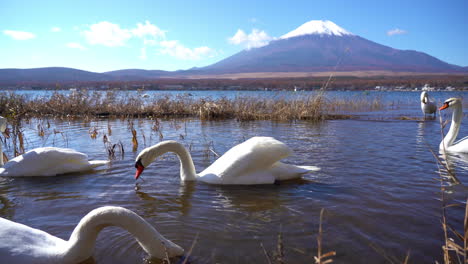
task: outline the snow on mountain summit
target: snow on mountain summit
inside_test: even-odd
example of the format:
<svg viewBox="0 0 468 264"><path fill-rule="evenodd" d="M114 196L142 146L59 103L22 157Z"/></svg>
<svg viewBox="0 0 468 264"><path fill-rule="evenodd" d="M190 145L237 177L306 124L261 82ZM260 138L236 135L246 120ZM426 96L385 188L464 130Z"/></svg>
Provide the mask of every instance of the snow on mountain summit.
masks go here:
<svg viewBox="0 0 468 264"><path fill-rule="evenodd" d="M325 35L333 35L338 36L349 35L353 35L353 34L340 27L331 21L327 20L312 20L305 23L296 29L280 37L280 39L285 39L299 36L312 34Z"/></svg>

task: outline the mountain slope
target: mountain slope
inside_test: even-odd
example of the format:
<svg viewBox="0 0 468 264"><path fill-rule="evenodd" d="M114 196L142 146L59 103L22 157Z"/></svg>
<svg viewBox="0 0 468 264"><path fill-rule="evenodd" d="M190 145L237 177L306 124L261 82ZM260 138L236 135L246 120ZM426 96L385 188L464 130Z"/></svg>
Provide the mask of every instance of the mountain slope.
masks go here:
<svg viewBox="0 0 468 264"><path fill-rule="evenodd" d="M43 83L64 82L77 82L92 81L105 81L114 80L114 77L106 74L92 72L69 68L59 67L47 67L45 68L19 69L0 69L0 83L20 83L18 82L31 83L39 82Z"/></svg>

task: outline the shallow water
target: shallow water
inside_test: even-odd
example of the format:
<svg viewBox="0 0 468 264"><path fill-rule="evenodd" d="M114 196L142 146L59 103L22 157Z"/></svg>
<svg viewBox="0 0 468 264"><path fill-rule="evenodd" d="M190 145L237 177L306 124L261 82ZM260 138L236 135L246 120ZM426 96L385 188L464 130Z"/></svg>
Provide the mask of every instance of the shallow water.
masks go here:
<svg viewBox="0 0 468 264"><path fill-rule="evenodd" d="M66 146L87 153L91 159L107 159L107 153L102 138L105 133L113 143L122 142L125 150L123 157L118 151L110 166L95 172L44 178L0 178L0 216L43 230L66 240L80 219L93 208L106 205L122 206L134 211L153 225L165 236L188 250L198 234L198 238L190 258L191 263L267 263L261 244L271 254L276 249L278 234L282 234L286 263L312 263L317 250L316 239L321 208L325 208L323 251L337 251L335 263L385 263L385 254L403 260L409 250L411 263L428 263L442 260L441 249L442 241L440 187L437 164L429 149L437 150L440 139L439 121L431 120L422 121L418 102L416 106L405 103L387 111L363 113L355 120L340 120L317 123L303 122L237 122L233 120L204 122L197 120L160 120L162 137L152 129L155 121L146 119L132 120L138 135L139 147L133 152L128 120L69 121L49 119L50 127L43 138L38 136L37 127L39 122L46 127L46 120L33 120L23 125L26 149L43 146ZM190 148L197 170L201 171L216 159L210 148L220 154L252 136L271 136L286 143L295 153L284 162L301 165L314 165L323 169L300 180L265 186L214 186L201 183L181 183L179 177L179 164L174 155L166 155L146 169L140 181L134 181L134 160L139 151L162 140L171 139L177 140ZM143 263L146 255L133 238L124 230L117 228L107 228L99 236L94 256L96 263ZM468 184L468 158L453 157L451 165L462 182ZM450 202L464 202L468 193L466 185L448 186L445 194ZM451 224L462 227L463 208L450 208ZM468 121L464 118L460 135L468 135ZM96 139L90 139L89 130L96 128L99 133ZM417 120L395 120L400 115L410 116ZM7 143L6 152L10 158L13 150ZM420 96L407 93L406 101ZM109 136L108 125L113 132Z"/></svg>

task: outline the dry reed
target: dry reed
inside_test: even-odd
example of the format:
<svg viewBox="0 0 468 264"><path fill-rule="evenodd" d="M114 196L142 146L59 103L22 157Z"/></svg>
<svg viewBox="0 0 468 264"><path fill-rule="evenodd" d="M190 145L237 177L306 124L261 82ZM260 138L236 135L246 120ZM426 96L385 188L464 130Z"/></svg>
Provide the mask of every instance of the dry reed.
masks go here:
<svg viewBox="0 0 468 264"><path fill-rule="evenodd" d="M35 117L43 117L47 116L60 117L147 117L151 118L170 117L197 117L203 120L234 118L241 121L256 120L311 120L315 121L327 119L343 118L342 112L349 111L370 111L380 109L384 107L379 97L370 100L366 97L361 98L337 99L327 99L323 93L301 97L288 98L237 97L232 99L224 98L215 99L207 98L194 99L190 96L162 96L151 99L141 97L137 95L118 96L112 91L105 93L82 91L78 91L68 95L56 92L49 97L39 97L31 98L13 93L0 92L0 115L10 118ZM109 126L108 132L110 136L111 131Z"/></svg>

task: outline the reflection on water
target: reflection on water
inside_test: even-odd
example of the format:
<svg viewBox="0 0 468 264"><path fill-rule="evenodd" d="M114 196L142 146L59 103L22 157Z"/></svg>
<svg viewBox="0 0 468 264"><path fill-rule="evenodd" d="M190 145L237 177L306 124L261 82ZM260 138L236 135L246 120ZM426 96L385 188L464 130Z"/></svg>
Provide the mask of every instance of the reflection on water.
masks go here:
<svg viewBox="0 0 468 264"><path fill-rule="evenodd" d="M410 261L428 263L442 259L440 250L443 238L440 222L440 188L437 163L429 148L437 151L440 140L440 129L437 121L373 119L366 119L329 121L318 123L301 122L283 123L265 121L251 122L222 121L202 122L192 119L179 121L159 120L163 139L179 140L190 149L197 171L201 171L216 159L206 151L207 144L221 154L237 144L253 136L272 136L286 143L295 153L284 162L300 165L315 165L323 169L300 180L265 186L214 186L196 182L181 183L179 176L180 162L172 155L166 155L147 168L143 180L134 182L134 160L139 151L160 141L160 133L151 129L154 124L153 120L133 120L140 144L136 152L132 152L131 133L126 120L61 121L50 120L49 136L39 137L35 131L38 119L24 125L26 149L46 145L67 146L88 154L90 159L106 159L108 154L102 139L105 133L112 143L123 142L125 156L118 155L107 169L87 173L45 178L0 178L0 216L44 230L66 240L80 219L94 208L106 205L119 205L134 211L143 217L165 236L188 250L198 233L198 238L190 259L191 263L267 263L260 244L270 253L274 251L280 229L283 235L286 263L312 263L315 251L320 209L325 207L323 251L337 251L336 263L383 263L386 259L369 245L380 246L386 254L400 257L411 251ZM144 263L146 255L135 240L124 230L115 227L104 229L98 238L94 258L84 263ZM464 183L468 182L467 157L457 155L449 158L458 178ZM468 192L466 185L449 186L448 198L452 201L464 201ZM454 224L462 224L463 210L453 209ZM418 103L414 109L398 109L421 117ZM98 131L97 139L92 139L88 134L90 127ZM53 128L62 131L65 136L52 138ZM468 135L468 127L461 127L461 135ZM6 147L6 153L11 157L12 147ZM108 124L112 125L112 135L108 135ZM157 259L146 263L161 263Z"/></svg>

